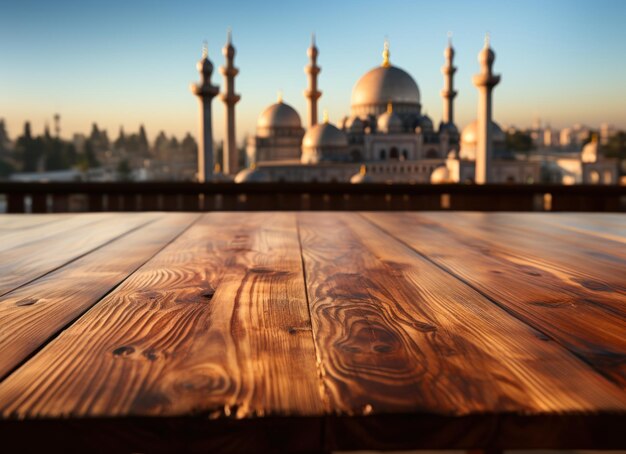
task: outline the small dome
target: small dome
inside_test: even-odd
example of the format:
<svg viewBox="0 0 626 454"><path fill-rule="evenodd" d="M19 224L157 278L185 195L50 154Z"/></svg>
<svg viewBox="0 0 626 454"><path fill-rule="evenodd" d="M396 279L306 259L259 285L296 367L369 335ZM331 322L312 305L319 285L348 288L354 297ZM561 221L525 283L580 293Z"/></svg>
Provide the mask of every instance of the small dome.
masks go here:
<svg viewBox="0 0 626 454"><path fill-rule="evenodd" d="M461 142L467 144L476 144L477 140L477 120L474 120L463 129L461 136ZM506 136L502 129L497 123L492 121L491 124L491 128L492 138L494 142L506 142Z"/></svg>
<svg viewBox="0 0 626 454"><path fill-rule="evenodd" d="M235 49L229 41L224 47L222 50L223 55L227 58L233 58L235 55Z"/></svg>
<svg viewBox="0 0 626 454"><path fill-rule="evenodd" d="M493 63L495 59L495 55L491 48L486 45L479 53L478 60L481 65L489 65Z"/></svg>
<svg viewBox="0 0 626 454"><path fill-rule="evenodd" d="M453 123L445 123L441 122L439 128L439 133L446 133L446 134L458 136L459 133L457 128L455 124Z"/></svg>
<svg viewBox="0 0 626 454"><path fill-rule="evenodd" d="M454 57L455 53L455 52L450 43L445 49L444 52L444 57L447 59L451 59Z"/></svg>
<svg viewBox="0 0 626 454"><path fill-rule="evenodd" d="M258 119L257 124L257 129L276 128L301 128L301 120L299 115L295 109L287 104L280 101L265 109Z"/></svg>
<svg viewBox="0 0 626 454"><path fill-rule="evenodd" d="M204 56L197 64L197 68L198 72L199 72L206 76L210 76L212 73L214 68L211 62L208 58L208 56Z"/></svg>
<svg viewBox="0 0 626 454"><path fill-rule="evenodd" d="M355 184L372 183L373 179L367 174L366 167L365 165L361 165L360 170L358 173L353 175L350 179L350 183Z"/></svg>
<svg viewBox="0 0 626 454"><path fill-rule="evenodd" d="M463 129L460 140L461 145L460 154L461 159L465 159L474 160L476 151L477 141L477 120L474 120ZM499 151L503 151L506 146L506 135L497 123L491 121L491 127L492 141L494 145L494 152Z"/></svg>
<svg viewBox="0 0 626 454"><path fill-rule="evenodd" d="M255 167L251 167L242 170L238 172L234 179L234 183L250 183L248 182L259 183L270 182L270 178L268 174L259 169Z"/></svg>
<svg viewBox="0 0 626 454"><path fill-rule="evenodd" d="M599 142L594 134L591 141L584 146L581 155L581 161L585 163L592 163L598 161L599 153L600 149L599 146Z"/></svg>
<svg viewBox="0 0 626 454"><path fill-rule="evenodd" d="M417 85L413 78L406 72L399 68L392 66L380 66L369 71L358 80L353 89L352 94L351 103L353 107L363 105L385 105L390 102L394 103L419 105L420 101L420 93Z"/></svg>
<svg viewBox="0 0 626 454"><path fill-rule="evenodd" d="M440 184L451 183L450 173L448 168L445 166L440 166L433 171L430 177L430 182L433 184Z"/></svg>
<svg viewBox="0 0 626 454"><path fill-rule="evenodd" d="M310 58L316 58L318 55L319 54L318 49L313 43L307 50L307 56Z"/></svg>
<svg viewBox="0 0 626 454"><path fill-rule="evenodd" d="M364 123L360 118L355 116L348 117L345 123L346 127L352 132L359 132L363 131L364 127Z"/></svg>
<svg viewBox="0 0 626 454"><path fill-rule="evenodd" d="M433 131L434 129L433 122L431 118L427 115L420 116L419 123L422 128L422 131Z"/></svg>
<svg viewBox="0 0 626 454"><path fill-rule="evenodd" d="M346 134L335 126L329 123L323 123L321 124L317 124L313 126L305 133L302 144L303 148L313 148L336 147L347 147L348 141Z"/></svg>
<svg viewBox="0 0 626 454"><path fill-rule="evenodd" d="M382 114L378 117L377 124L377 129L379 132L390 133L397 133L402 132L403 124L401 119L398 114L394 113L390 108L388 111Z"/></svg>

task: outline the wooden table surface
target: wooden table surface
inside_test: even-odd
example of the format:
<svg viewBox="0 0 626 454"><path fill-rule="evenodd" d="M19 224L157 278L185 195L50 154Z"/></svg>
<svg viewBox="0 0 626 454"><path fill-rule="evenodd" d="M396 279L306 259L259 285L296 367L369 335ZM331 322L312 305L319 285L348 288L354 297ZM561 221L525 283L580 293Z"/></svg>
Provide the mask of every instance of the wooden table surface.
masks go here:
<svg viewBox="0 0 626 454"><path fill-rule="evenodd" d="M104 452L311 451L428 448L626 448L626 214L406 213L280 213L150 213L0 216L0 443L14 451L49 450Z"/></svg>

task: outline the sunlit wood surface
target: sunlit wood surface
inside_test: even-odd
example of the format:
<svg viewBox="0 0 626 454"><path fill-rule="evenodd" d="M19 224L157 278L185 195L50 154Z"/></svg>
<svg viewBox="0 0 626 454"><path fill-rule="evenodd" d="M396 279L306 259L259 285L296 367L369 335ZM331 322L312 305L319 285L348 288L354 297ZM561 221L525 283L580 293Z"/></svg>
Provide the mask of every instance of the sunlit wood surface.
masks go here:
<svg viewBox="0 0 626 454"><path fill-rule="evenodd" d="M409 213L240 212L236 213L150 213L0 216L0 451L75 452L318 452L360 449L626 448L626 214Z"/></svg>

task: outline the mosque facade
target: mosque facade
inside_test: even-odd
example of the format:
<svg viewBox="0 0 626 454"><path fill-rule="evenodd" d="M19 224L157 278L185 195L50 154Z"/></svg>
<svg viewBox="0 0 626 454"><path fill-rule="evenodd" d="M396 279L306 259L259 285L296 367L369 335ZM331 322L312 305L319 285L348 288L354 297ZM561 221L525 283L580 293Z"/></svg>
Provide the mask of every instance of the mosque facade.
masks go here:
<svg viewBox="0 0 626 454"><path fill-rule="evenodd" d="M334 125L325 113L322 122L318 122L318 102L322 94L318 85L318 76L321 71L317 61L319 53L314 37L307 51L309 63L305 68L308 82L304 95L307 100L307 117L304 125L298 112L281 98L264 110L258 118L256 132L246 143L247 168L235 173L234 144L234 105L240 98L234 94L234 77L237 73L233 63L235 52L230 36L224 51L228 64L220 70L227 78L227 93L222 96L226 109L226 136L229 142L225 148L224 160L230 162L230 176L219 173L210 175L206 163L212 162L211 144L202 140L200 154L211 153L211 157L198 157L204 164L205 181L231 179L237 182L266 182L443 183L465 182L484 183L531 183L541 181L542 163L535 160L520 160L507 150L505 133L492 118L492 91L501 78L492 71L495 55L487 39L478 57L480 72L472 79L479 92L477 119L459 132L454 119L454 99L457 93L454 88L454 49L450 40L444 51L445 63L441 69L444 79L441 95L443 102L443 114L438 126L422 110L420 90L413 77L407 72L391 63L389 45L385 42L381 64L362 75L352 89L350 114ZM208 56L204 55L198 65L202 78L202 83L191 87L200 100L200 127L210 131L201 132L200 137L211 137L210 104L215 92L210 80Z"/></svg>

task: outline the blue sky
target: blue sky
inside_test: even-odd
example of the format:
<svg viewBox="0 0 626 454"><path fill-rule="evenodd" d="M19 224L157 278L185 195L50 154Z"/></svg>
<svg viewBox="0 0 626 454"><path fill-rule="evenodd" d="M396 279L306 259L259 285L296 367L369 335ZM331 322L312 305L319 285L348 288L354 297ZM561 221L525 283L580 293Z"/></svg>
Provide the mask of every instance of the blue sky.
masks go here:
<svg viewBox="0 0 626 454"><path fill-rule="evenodd" d="M305 101L301 93L307 84L303 68L311 32L316 31L322 69L320 108L327 108L332 122L349 113L351 88L362 74L380 63L384 36L390 38L391 62L412 74L421 89L423 109L437 122L441 119L441 68L447 31L452 31L456 50L457 122L462 127L476 116L476 92L470 77L478 71L477 54L488 30L496 53L495 71L503 75L494 95L494 116L500 124L530 125L536 116L558 128L578 122L594 126L607 122L626 129L626 1L600 1L432 1L402 0L368 1L148 1L57 1L0 0L0 118L4 118L13 137L21 130L24 120L29 119L38 133L55 112L61 112L63 133L87 132L94 120L115 138L121 124L129 132L144 123L151 138L161 129L179 136L190 130L194 135L197 123L197 105L187 86L198 78L195 68L204 38L209 41L209 54L216 67L223 64L221 52L229 25L232 29L240 73L235 86L243 98L237 106L238 136L254 132L257 115L283 91L285 99L305 117ZM223 136L223 104L213 102L215 138ZM220 73L215 70L213 82L223 86Z"/></svg>

